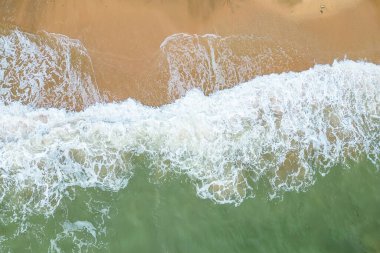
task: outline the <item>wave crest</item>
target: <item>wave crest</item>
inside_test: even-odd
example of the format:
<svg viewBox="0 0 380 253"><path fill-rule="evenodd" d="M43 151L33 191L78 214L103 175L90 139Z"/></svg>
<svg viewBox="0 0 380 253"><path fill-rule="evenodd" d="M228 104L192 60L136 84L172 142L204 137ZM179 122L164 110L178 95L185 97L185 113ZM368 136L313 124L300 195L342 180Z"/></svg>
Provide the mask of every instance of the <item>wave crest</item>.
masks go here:
<svg viewBox="0 0 380 253"><path fill-rule="evenodd" d="M274 74L257 78L247 83L207 96L197 90L192 90L184 97L171 104L157 108L146 107L131 99L119 104L101 104L92 106L80 113L72 113L54 109L34 109L16 104L1 107L0 123L4 126L1 132L0 165L1 171L2 202L14 206L6 200L8 195L14 197L32 189L33 201L26 202L34 207L30 210L40 210L50 205L50 214L69 187L99 187L104 190L116 191L126 186L133 173L136 157L144 157L154 177L160 177L169 174L186 174L194 184L200 197L210 199L218 203L232 203L238 205L248 197L252 197L259 182L266 182L271 186L270 197L280 196L283 191L301 191L314 183L318 174L325 175L333 166L366 157L376 166L380 164L380 67L369 63L345 61L331 65L317 66L310 70L299 73Z"/></svg>

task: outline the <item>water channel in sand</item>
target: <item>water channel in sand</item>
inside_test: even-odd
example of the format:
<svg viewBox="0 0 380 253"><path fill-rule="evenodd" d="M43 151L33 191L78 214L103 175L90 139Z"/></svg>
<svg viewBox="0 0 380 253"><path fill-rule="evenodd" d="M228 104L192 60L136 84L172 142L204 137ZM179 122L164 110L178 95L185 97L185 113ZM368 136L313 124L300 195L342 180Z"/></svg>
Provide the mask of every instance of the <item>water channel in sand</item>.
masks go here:
<svg viewBox="0 0 380 253"><path fill-rule="evenodd" d="M218 84L218 89L231 86L259 75L277 72L306 70L316 63L330 63L336 58L365 59L376 63L380 63L380 2L371 0L334 1L330 0L305 1L293 1L207 0L151 0L99 1L87 0L29 1L25 0L7 1L2 0L0 4L0 22L4 25L14 25L25 31L33 33L43 30L49 32L63 34L80 40L87 49L92 60L97 84L101 91L108 91L112 99L117 100L133 97L146 104L157 105L166 103L184 92L170 92L173 85L173 72L183 74L183 69L172 65L181 62L190 62L196 66L217 56L218 71L213 65L211 73L207 73L194 69L184 75L182 82L190 83L190 79L199 86L209 85L210 81ZM232 64L221 59L224 52L229 59L235 57L233 63L239 70L236 78L231 78L231 72L225 67ZM193 52L187 52L189 57L181 59L182 54L181 47L189 48L190 43L195 48ZM181 38L162 45L168 37L180 33L184 33ZM212 37L192 35L217 34L217 40ZM200 47L206 55L194 55ZM216 87L208 87L205 91L213 91ZM201 77L209 80L199 82ZM247 62L254 63L247 67Z"/></svg>

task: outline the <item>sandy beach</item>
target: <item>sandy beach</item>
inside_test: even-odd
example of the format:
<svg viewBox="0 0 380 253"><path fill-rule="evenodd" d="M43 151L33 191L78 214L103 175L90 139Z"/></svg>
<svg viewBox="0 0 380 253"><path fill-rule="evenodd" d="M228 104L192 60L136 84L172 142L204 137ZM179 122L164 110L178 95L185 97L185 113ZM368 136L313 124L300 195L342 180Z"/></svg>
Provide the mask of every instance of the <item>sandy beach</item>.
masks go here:
<svg viewBox="0 0 380 253"><path fill-rule="evenodd" d="M231 36L247 35L266 38L260 43L260 48L270 48L281 45L290 57L295 54L297 59L283 64L279 56L273 60L277 63L269 66L264 62L259 74L266 74L275 72L296 71L308 69L316 63L330 63L335 59L366 59L376 63L380 63L380 1L362 0L316 0L293 1L280 0L276 1L220 0L182 0L174 1L162 0L140 1L136 0L120 1L64 0L56 1L24 1L0 1L0 23L16 25L20 29L34 33L42 30L66 35L80 40L88 50L92 60L97 81L100 90L109 92L111 97L116 100L133 97L146 104L155 105L166 103L172 99L168 94L168 71L167 60L159 46L167 37L177 33L198 34L216 34L222 37ZM255 43L239 43L231 49L233 53L250 55L259 50ZM255 73L251 73L246 79L254 78Z"/></svg>

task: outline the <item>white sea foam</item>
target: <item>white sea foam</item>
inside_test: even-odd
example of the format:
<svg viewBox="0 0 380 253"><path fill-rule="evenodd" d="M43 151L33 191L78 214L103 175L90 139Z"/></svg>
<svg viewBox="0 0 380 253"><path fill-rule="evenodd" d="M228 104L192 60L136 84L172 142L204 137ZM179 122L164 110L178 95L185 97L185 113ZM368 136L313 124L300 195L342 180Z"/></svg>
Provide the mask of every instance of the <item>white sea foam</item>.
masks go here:
<svg viewBox="0 0 380 253"><path fill-rule="evenodd" d="M57 253L64 252L59 245L61 241L69 239L75 246L75 252L82 252L82 251L86 252L90 249L96 247L97 239L97 230L94 225L90 222L86 221L74 221L76 222L65 221L62 225L63 230L61 233L57 234L56 238L52 239L50 242L50 246L48 252Z"/></svg>
<svg viewBox="0 0 380 253"><path fill-rule="evenodd" d="M168 86L170 94L172 98L177 98L186 94L186 92L196 87L200 88L204 93L208 94L218 90L224 89L249 80L256 76L276 72L283 72L301 60L301 58L296 49L289 44L283 43L281 45L272 39L265 37L260 37L252 35L244 35L223 37L215 34L197 35L193 35L181 33L172 35L166 38L161 45L161 49L167 60L170 74L170 78Z"/></svg>
<svg viewBox="0 0 380 253"><path fill-rule="evenodd" d="M0 101L7 103L16 101L35 106L54 107L70 109L81 109L94 103L104 101L97 88L92 66L91 60L85 48L80 41L71 39L62 35L44 32L33 34L28 33L15 29L0 27Z"/></svg>
<svg viewBox="0 0 380 253"><path fill-rule="evenodd" d="M19 104L1 105L0 126L0 201L2 205L2 220L15 219L37 213L52 214L70 188L97 188L107 191L117 191L126 187L135 169L133 159L137 156L144 156L154 177L177 173L187 175L193 183L199 196L220 203L240 204L244 199L254 196L255 188L259 181L267 182L271 187L270 196L278 196L284 191L300 191L313 184L318 174L324 175L335 165L366 156L378 168L380 156L380 66L362 62L342 61L332 65L316 66L312 69L301 73L274 74L257 78L247 83L205 97L199 90L192 90L184 97L171 104L157 108L146 107L131 99L117 104L98 104L78 113L55 109L37 109Z"/></svg>

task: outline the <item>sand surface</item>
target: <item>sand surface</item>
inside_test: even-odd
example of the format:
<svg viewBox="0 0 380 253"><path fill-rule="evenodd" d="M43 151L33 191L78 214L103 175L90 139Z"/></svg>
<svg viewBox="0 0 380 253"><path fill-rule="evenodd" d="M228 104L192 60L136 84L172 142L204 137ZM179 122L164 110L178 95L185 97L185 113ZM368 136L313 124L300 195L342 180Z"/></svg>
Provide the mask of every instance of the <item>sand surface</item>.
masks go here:
<svg viewBox="0 0 380 253"><path fill-rule="evenodd" d="M264 1L242 0L88 0L66 0L46 1L24 0L10 1L0 0L0 23L5 24L13 24L27 31L34 32L42 30L62 34L81 40L88 50L92 59L98 85L101 90L107 90L113 99L118 100L132 97L151 105L158 105L170 101L168 94L168 79L167 62L160 49L161 43L169 36L177 33L200 34L217 34L222 36L241 35L261 36L269 39L268 49L272 46L273 41L290 49L297 59L290 64L284 64L280 61L263 70L260 74L288 71L298 71L307 69L317 63L330 63L335 59L341 59L345 57L352 59L365 59L380 64L380 2L376 0L268 0ZM242 49L247 53L257 50L253 44L242 46L238 44L233 50L238 51Z"/></svg>

